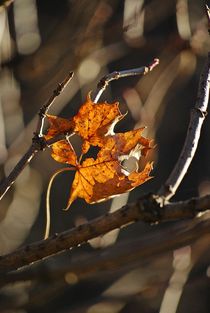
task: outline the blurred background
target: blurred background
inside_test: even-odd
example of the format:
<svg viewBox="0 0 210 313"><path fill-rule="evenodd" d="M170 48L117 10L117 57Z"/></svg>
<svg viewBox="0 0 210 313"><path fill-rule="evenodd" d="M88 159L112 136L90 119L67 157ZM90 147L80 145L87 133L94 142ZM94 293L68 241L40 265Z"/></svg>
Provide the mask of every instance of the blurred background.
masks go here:
<svg viewBox="0 0 210 313"><path fill-rule="evenodd" d="M105 75L115 70L123 70L147 65L155 57L160 58L160 65L144 77L125 78L111 83L101 99L110 102L119 101L122 113L128 111L127 115L116 127L117 132L147 125L144 135L153 138L157 145L147 158L155 162L152 180L129 193L103 203L88 205L78 198L67 213L61 210L66 204L73 177L71 172L60 174L53 184L51 195L51 234L61 232L107 212L116 210L128 201L133 202L146 192L155 193L168 177L178 157L184 141L191 111L196 101L199 76L210 48L204 4L202 0L79 0L23 0L5 1L1 0L0 5L0 172L1 180L8 174L29 146L36 127L38 110L70 70L75 72L74 78L55 102L49 113L67 118L75 115L89 90L95 90L98 81ZM31 313L44 312L131 313L153 313L209 312L210 272L210 237L206 236L192 245L145 260L135 258L127 262L126 255L120 260L121 253L127 249L136 249L135 240L155 229L162 231L166 225L150 226L139 222L95 239L80 247L53 257L23 272L22 277L9 283L2 283L0 291L0 312ZM20 246L43 238L46 218L45 213L46 190L50 178L55 171L63 167L51 158L50 150L38 154L26 168L0 203L0 254L8 253ZM208 194L210 190L210 164L209 117L207 117L203 129L196 156L176 195L172 200L182 200L195 196ZM75 149L80 145L77 139L71 138Z"/></svg>

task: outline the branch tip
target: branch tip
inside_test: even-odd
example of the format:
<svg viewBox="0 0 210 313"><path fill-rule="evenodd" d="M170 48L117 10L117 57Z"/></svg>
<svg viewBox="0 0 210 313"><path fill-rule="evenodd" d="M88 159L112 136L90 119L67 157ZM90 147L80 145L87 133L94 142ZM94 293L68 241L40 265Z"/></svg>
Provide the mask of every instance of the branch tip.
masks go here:
<svg viewBox="0 0 210 313"><path fill-rule="evenodd" d="M151 63L150 65L149 63L148 69L149 67L149 71L151 71L159 64L160 60L157 58L155 58Z"/></svg>
<svg viewBox="0 0 210 313"><path fill-rule="evenodd" d="M53 91L54 96L56 97L60 95L60 94L69 82L73 77L74 73L73 72L69 72L69 73L62 82L58 84L57 88Z"/></svg>

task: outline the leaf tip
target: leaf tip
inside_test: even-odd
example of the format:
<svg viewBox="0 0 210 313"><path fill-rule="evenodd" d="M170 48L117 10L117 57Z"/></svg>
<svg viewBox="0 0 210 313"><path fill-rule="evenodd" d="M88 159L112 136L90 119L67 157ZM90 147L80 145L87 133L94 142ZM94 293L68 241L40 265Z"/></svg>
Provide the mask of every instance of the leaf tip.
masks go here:
<svg viewBox="0 0 210 313"><path fill-rule="evenodd" d="M68 211L70 207L77 197L77 195L78 197L77 192L73 191L74 192L71 191L69 199L66 206L63 210L64 211Z"/></svg>
<svg viewBox="0 0 210 313"><path fill-rule="evenodd" d="M65 211L68 211L73 201L69 202L71 201L68 202L66 207L61 210Z"/></svg>

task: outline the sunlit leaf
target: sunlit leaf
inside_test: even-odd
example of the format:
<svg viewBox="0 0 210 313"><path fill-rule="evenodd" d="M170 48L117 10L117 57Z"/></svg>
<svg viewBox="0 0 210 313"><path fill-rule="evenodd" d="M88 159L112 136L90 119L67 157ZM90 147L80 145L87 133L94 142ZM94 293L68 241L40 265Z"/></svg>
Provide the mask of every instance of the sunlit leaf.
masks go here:
<svg viewBox="0 0 210 313"><path fill-rule="evenodd" d="M86 102L81 106L77 115L73 118L75 125L74 131L79 134L84 141L82 149L82 154L86 153L91 145L96 146L102 146L102 140L104 135L111 134L113 133L113 129L115 125L119 120L123 118L124 115L122 115L119 109L119 103L117 102L112 104L104 103L96 103L98 104L93 103L90 97L90 94L88 94Z"/></svg>
<svg viewBox="0 0 210 313"><path fill-rule="evenodd" d="M45 136L46 139L50 139L57 135L66 133L71 132L73 131L74 127L74 121L71 119L67 119L52 115L47 114L46 116L50 125Z"/></svg>
<svg viewBox="0 0 210 313"><path fill-rule="evenodd" d="M106 200L112 197L131 190L136 187L142 184L151 178L150 173L152 169L152 162L148 162L143 170L139 170L139 162L142 157L146 156L147 151L151 149L151 140L142 136L145 127L121 133L114 133L114 127L117 122L124 117L120 112L118 103L109 104L105 103L94 104L91 100L89 93L86 101L81 107L76 115L70 120L64 119L54 116L47 116L50 124L46 137L51 138L56 135L68 133L70 131L79 135L83 139L81 156L77 158L76 154L68 138L57 142L52 145L52 157L59 162L69 164L74 166L76 171L69 196L68 208L77 197L82 198L88 203L92 203ZM84 154L88 151L91 145L100 147L96 158L84 158ZM134 157L136 164L136 168L131 171L124 166L123 161Z"/></svg>
<svg viewBox="0 0 210 313"><path fill-rule="evenodd" d="M69 165L77 166L77 157L71 143L66 140L62 140L57 142L52 145L52 153L51 155L57 162L71 164Z"/></svg>

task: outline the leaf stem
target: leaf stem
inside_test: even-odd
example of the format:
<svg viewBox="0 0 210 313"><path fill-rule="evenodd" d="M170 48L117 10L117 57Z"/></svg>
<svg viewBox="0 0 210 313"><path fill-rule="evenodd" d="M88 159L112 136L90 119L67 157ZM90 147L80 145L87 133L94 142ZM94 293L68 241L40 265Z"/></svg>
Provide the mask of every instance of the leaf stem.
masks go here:
<svg viewBox="0 0 210 313"><path fill-rule="evenodd" d="M44 239L47 239L49 237L50 229L51 220L50 207L50 194L52 186L52 184L57 175L65 171L71 171L76 169L74 167L70 167L68 168L63 168L55 172L50 179L50 182L49 180L46 196L46 223L45 230Z"/></svg>

